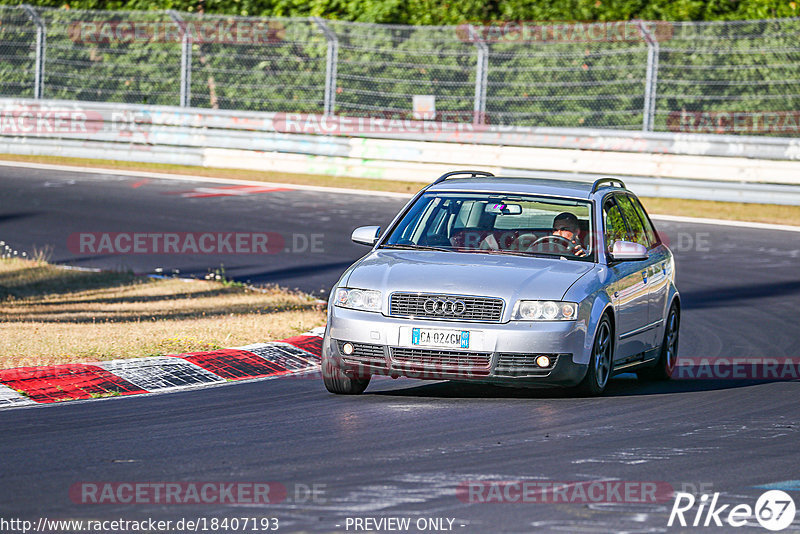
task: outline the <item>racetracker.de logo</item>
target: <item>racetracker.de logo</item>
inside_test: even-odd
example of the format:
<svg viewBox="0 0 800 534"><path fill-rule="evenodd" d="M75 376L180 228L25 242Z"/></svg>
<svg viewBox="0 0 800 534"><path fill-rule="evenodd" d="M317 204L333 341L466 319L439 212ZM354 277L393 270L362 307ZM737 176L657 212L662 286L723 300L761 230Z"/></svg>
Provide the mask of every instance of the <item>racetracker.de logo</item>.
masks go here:
<svg viewBox="0 0 800 534"><path fill-rule="evenodd" d="M457 486L456 494L459 500L466 503L518 503L522 504L541 503L659 503L670 501L674 494L672 485L662 481L612 481L608 480L590 481L548 481L513 480L509 481L464 481Z"/></svg>
<svg viewBox="0 0 800 534"><path fill-rule="evenodd" d="M210 481L208 482L78 482L69 487L69 497L75 504L166 504L170 505L189 504L225 505L246 504L271 504L283 502L287 497L287 489L284 484L276 482L228 482Z"/></svg>
<svg viewBox="0 0 800 534"><path fill-rule="evenodd" d="M457 26L456 31L459 40L470 43L480 42L489 43L526 44L559 43L626 42L632 43L653 42L662 42L671 39L674 33L674 29L671 23L665 21L625 20L618 21L489 21L481 25L465 23Z"/></svg>
<svg viewBox="0 0 800 534"><path fill-rule="evenodd" d="M235 232L174 232L170 233L144 232L84 232L71 234L68 238L68 249L73 253L82 255L93 254L265 254L275 254L285 250L285 239L281 234L274 232L257 232L253 233ZM298 240L294 238L295 246Z"/></svg>
<svg viewBox="0 0 800 534"><path fill-rule="evenodd" d="M800 379L800 358L794 357L680 357L677 361L672 377L676 379L690 380L694 379L701 380L705 379L714 380L751 380L784 381Z"/></svg>
<svg viewBox="0 0 800 534"><path fill-rule="evenodd" d="M694 133L735 134L759 134L770 133L795 136L800 134L800 111L729 112L725 111L712 112L706 111L672 111L667 118L667 127L671 132Z"/></svg>
<svg viewBox="0 0 800 534"><path fill-rule="evenodd" d="M490 128L485 114L470 112L444 112L438 111L435 120L414 120L403 114L391 112L379 113L369 116L331 116L297 113L277 112L273 119L273 126L276 132L298 134L333 135L409 134L465 132L479 132L486 131Z"/></svg>
<svg viewBox="0 0 800 534"><path fill-rule="evenodd" d="M52 109L22 106L6 108L0 108L0 135L36 135L59 134L78 134L95 133L102 129L104 124L102 115L98 112L78 109Z"/></svg>
<svg viewBox="0 0 800 534"><path fill-rule="evenodd" d="M68 27L68 35L73 42L83 44L149 42L181 42L186 34L194 44L230 44L239 45L272 44L281 42L285 35L285 27L282 22L271 20L258 21L244 20L204 20L178 23L170 21L80 21L72 22Z"/></svg>

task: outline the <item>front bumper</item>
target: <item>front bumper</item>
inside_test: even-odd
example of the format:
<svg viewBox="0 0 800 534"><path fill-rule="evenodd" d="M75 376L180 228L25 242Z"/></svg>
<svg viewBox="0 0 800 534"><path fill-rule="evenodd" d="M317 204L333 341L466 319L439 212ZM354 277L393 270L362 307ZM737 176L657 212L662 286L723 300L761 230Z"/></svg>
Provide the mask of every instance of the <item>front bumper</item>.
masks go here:
<svg viewBox="0 0 800 534"><path fill-rule="evenodd" d="M588 361L585 344L586 326L584 320L572 321L485 323L445 321L391 317L376 313L332 307L323 344L322 359L350 374L365 375L378 374L435 380L463 380L514 385L568 386L577 384L585 377ZM413 327L464 330L474 331L473 337L481 341L475 347L464 350L449 350L410 346L406 333ZM552 361L548 367L540 367L534 363L539 355L546 355ZM342 348L344 343L351 343L356 348L352 354L345 354Z"/></svg>

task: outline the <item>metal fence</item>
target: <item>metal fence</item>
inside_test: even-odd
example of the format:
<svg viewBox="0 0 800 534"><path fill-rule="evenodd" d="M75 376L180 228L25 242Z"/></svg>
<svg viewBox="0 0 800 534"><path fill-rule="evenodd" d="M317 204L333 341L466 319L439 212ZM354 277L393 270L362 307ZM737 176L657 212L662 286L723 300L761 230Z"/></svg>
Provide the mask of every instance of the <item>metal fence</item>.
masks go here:
<svg viewBox="0 0 800 534"><path fill-rule="evenodd" d="M571 127L729 134L800 136L800 19L696 23L634 22L582 24L526 23L488 27L466 25L443 27L363 24L310 18L264 18L206 15L169 11L123 12L0 6L0 96L166 105L201 108L326 114L412 116L414 95L434 96L437 120L467 120L498 125Z"/></svg>

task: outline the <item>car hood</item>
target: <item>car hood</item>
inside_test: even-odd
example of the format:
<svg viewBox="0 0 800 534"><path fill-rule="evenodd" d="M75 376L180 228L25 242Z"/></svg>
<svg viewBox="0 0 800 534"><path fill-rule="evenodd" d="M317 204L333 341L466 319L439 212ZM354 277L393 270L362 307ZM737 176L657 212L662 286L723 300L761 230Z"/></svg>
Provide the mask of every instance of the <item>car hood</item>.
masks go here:
<svg viewBox="0 0 800 534"><path fill-rule="evenodd" d="M345 283L348 287L380 290L385 295L397 291L421 292L500 297L510 304L521 298L526 299L560 300L573 283L593 268L593 263L555 258L545 258L529 256L429 251L415 251L378 249L372 252L353 267Z"/></svg>

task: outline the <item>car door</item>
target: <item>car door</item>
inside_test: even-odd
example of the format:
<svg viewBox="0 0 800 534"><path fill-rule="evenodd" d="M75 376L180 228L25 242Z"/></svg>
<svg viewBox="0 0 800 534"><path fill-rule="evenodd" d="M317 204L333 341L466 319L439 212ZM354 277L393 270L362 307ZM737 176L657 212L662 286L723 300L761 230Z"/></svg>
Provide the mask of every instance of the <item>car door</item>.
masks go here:
<svg viewBox="0 0 800 534"><path fill-rule="evenodd" d="M660 240L653 224L640 202L635 196L631 195L630 199L643 224L647 238L650 243L649 249L652 262L651 272L650 297L651 306L650 313L650 322L666 320L667 306L672 265L672 259L671 252ZM655 328L656 335L655 344L661 344L661 337L658 333L664 329Z"/></svg>
<svg viewBox="0 0 800 534"><path fill-rule="evenodd" d="M649 318L648 260L641 261L609 261L608 267L611 272L611 283L608 290L611 301L615 309L618 344L614 360L619 364L647 350L649 343L647 329ZM604 230L604 238L608 253L616 240L632 241L632 234L626 222L615 195L609 195L604 201L603 208Z"/></svg>
<svg viewBox="0 0 800 534"><path fill-rule="evenodd" d="M646 263L646 283L648 290L649 305L647 330L643 332L645 336L646 350L656 347L660 342L660 327L664 319L664 310L668 289L667 267L669 260L669 254L665 247L660 245L653 228L641 205L633 195L619 195L617 200L629 229L632 233L631 240L648 248L648 259Z"/></svg>

